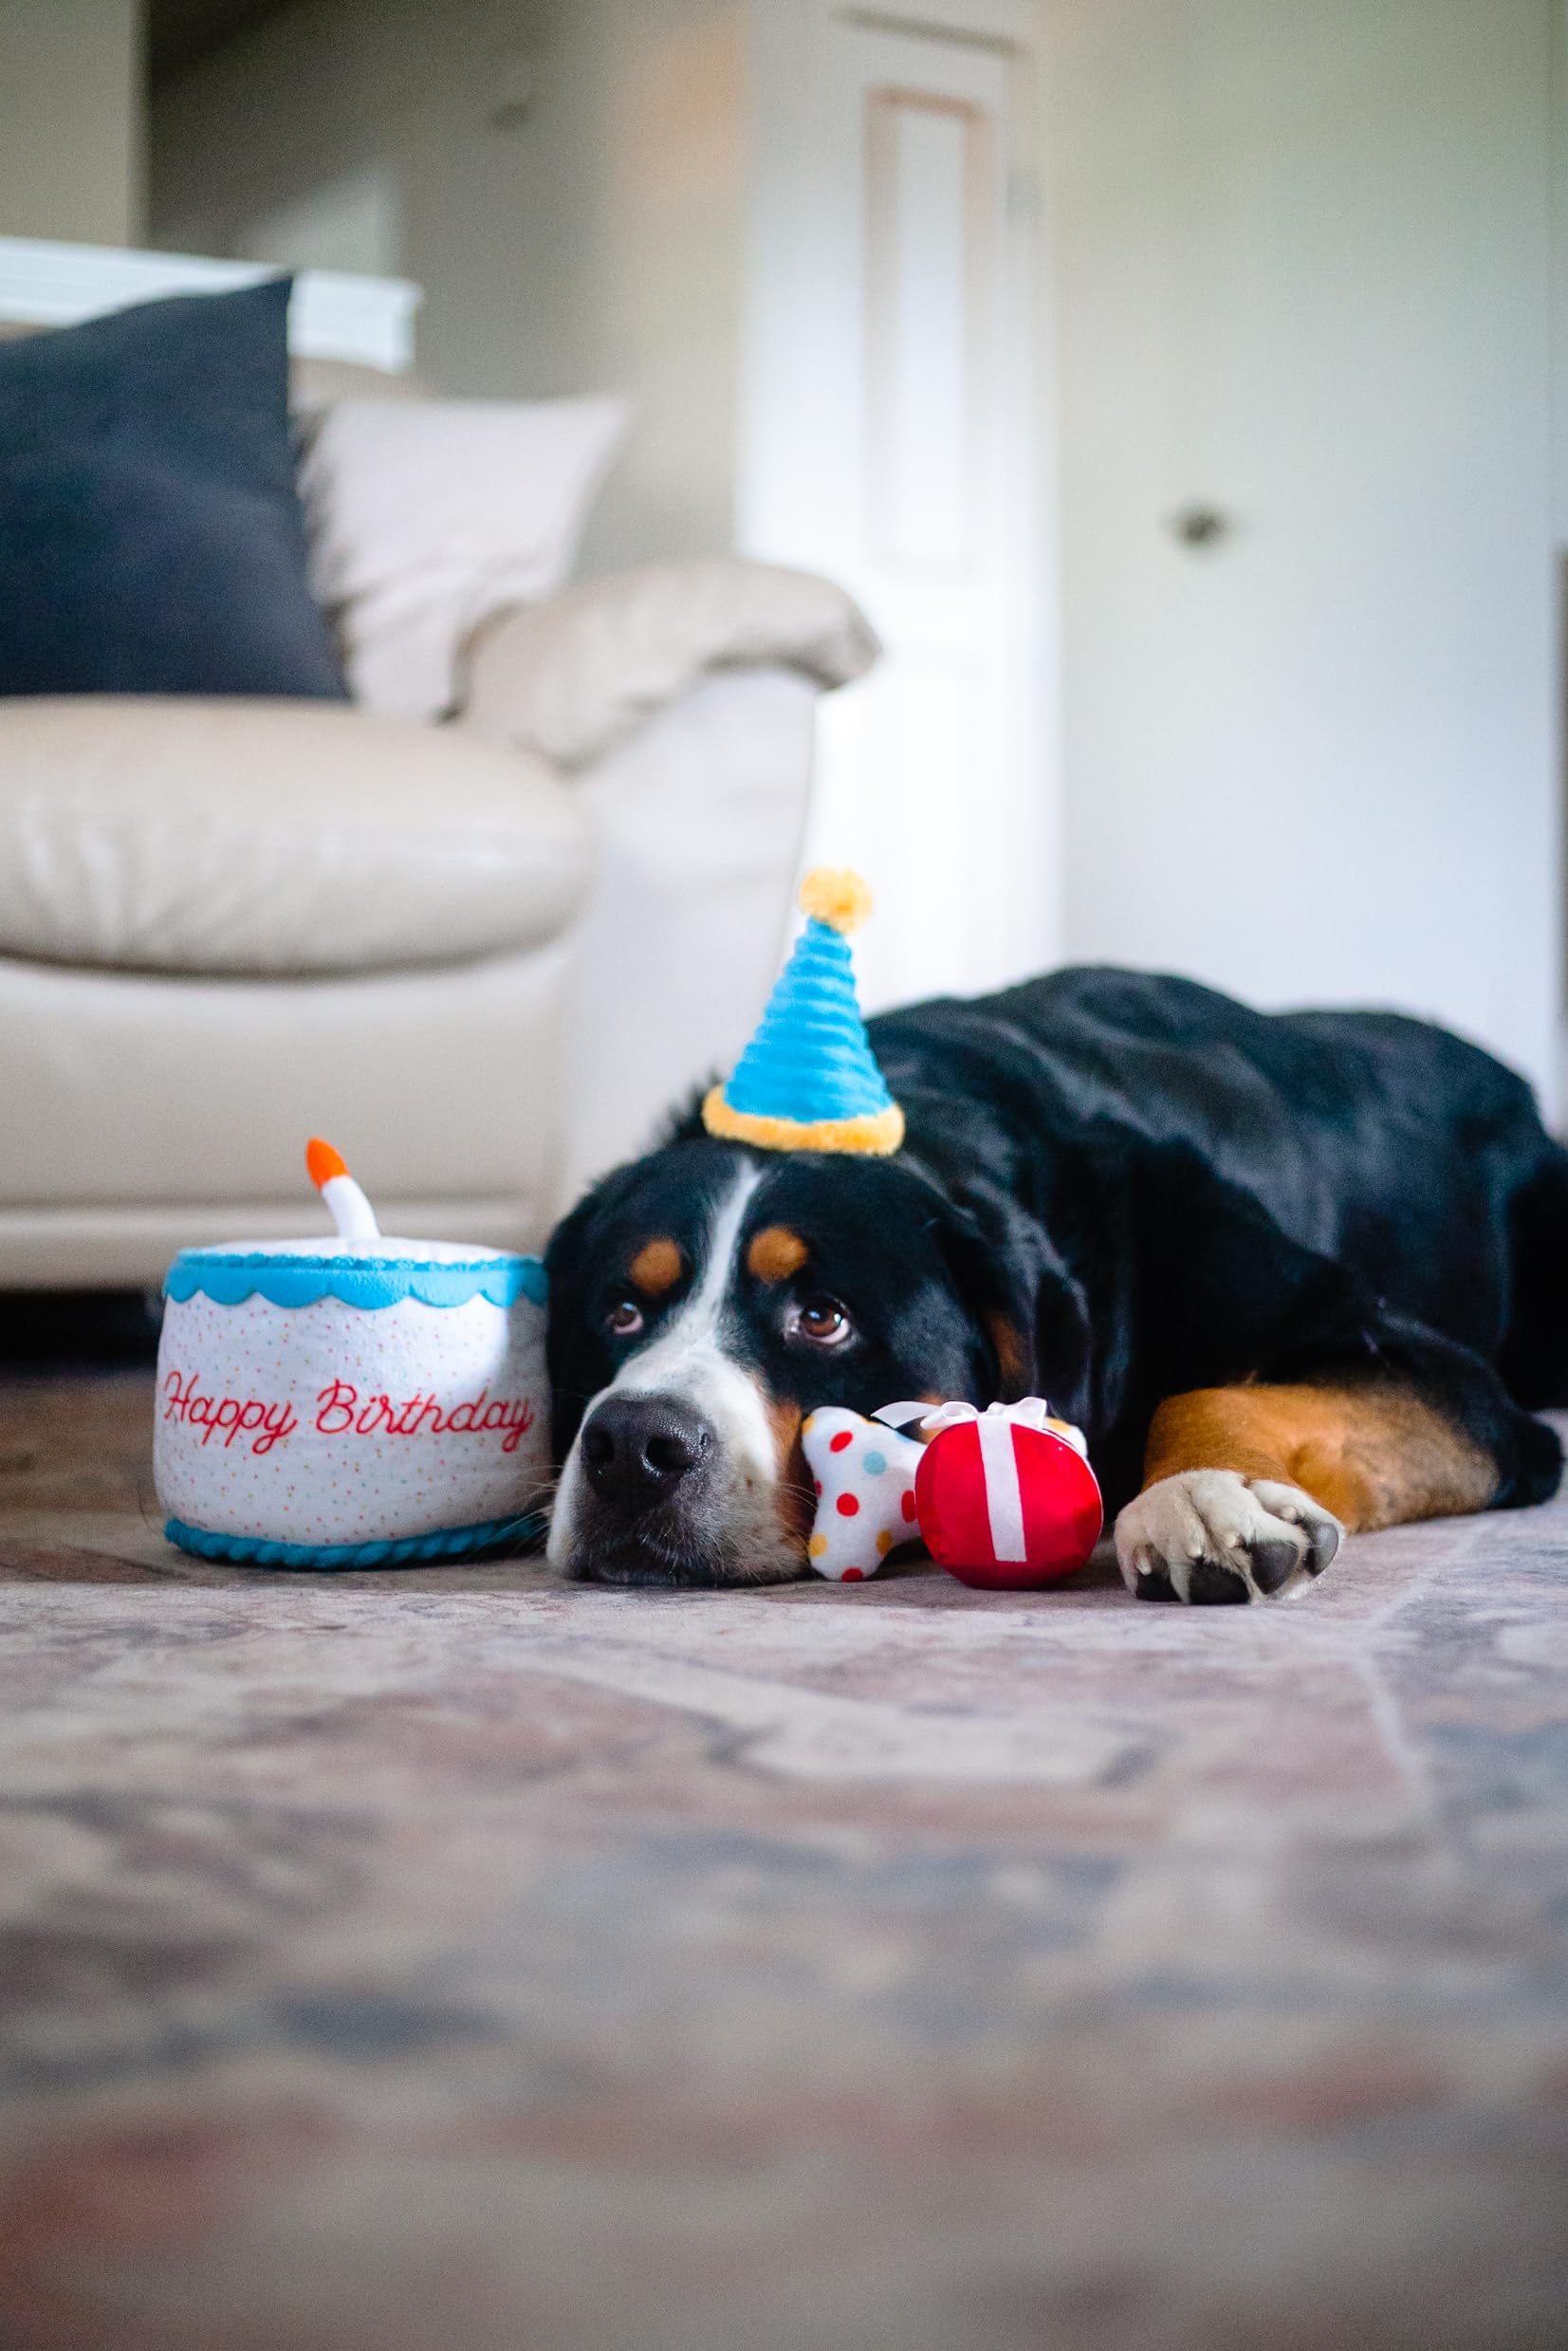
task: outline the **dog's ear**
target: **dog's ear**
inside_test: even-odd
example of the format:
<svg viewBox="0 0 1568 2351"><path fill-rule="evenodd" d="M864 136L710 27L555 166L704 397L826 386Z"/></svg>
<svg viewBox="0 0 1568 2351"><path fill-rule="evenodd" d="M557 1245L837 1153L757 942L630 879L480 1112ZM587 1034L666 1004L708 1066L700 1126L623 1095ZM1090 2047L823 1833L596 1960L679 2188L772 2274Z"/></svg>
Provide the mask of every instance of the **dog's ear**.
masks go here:
<svg viewBox="0 0 1568 2351"><path fill-rule="evenodd" d="M590 1301L603 1258L599 1242L606 1198L613 1198L624 1178L619 1171L590 1191L558 1225L545 1247L544 1261L547 1283L546 1361L552 1394L553 1445L557 1465L564 1463L588 1401L608 1376L603 1345L590 1310Z"/></svg>
<svg viewBox="0 0 1568 2351"><path fill-rule="evenodd" d="M703 1105L713 1084L717 1083L720 1073L715 1069L710 1076L698 1083L667 1111L655 1129L648 1146L650 1153L682 1142L700 1139L706 1133L702 1113Z"/></svg>
<svg viewBox="0 0 1568 2351"><path fill-rule="evenodd" d="M1044 1394L1058 1414L1086 1427L1091 1417L1091 1327L1086 1296L1059 1255L1043 1229L1001 1192L987 1189L951 1209L945 1235L947 1253L963 1299L983 1340L991 1394L971 1401L1013 1401L1029 1394Z"/></svg>

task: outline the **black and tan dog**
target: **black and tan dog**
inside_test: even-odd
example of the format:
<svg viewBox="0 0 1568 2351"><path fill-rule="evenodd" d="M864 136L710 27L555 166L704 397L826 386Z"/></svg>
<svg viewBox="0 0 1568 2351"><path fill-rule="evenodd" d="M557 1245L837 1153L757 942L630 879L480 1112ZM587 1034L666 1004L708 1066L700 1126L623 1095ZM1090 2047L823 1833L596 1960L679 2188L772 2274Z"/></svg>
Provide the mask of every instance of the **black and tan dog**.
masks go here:
<svg viewBox="0 0 1568 2351"><path fill-rule="evenodd" d="M1568 1155L1546 1135L1523 1081L1441 1029L1392 1015L1330 1011L1266 1017L1186 981L1096 969L1066 972L978 1002L934 1001L871 1023L871 1041L909 1124L905 1149L886 1160L754 1151L709 1137L693 1112L665 1147L606 1179L563 1224L550 1246L550 1355L562 1473L549 1555L567 1574L622 1583L746 1584L802 1573L812 1503L797 1439L802 1416L827 1401L864 1410L914 1394L984 1401L1039 1392L1088 1432L1128 1587L1143 1599L1252 1601L1322 1570L1349 1529L1542 1501L1558 1487L1561 1449L1531 1410L1568 1401Z"/></svg>

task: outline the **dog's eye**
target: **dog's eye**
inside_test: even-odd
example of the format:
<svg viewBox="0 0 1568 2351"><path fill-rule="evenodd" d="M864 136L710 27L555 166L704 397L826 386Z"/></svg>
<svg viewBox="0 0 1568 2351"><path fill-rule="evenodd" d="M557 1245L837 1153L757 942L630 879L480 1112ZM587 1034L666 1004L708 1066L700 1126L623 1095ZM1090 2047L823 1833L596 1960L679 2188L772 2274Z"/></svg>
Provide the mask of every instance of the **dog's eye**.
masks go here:
<svg viewBox="0 0 1568 2351"><path fill-rule="evenodd" d="M826 1296L812 1296L791 1307L785 1319L785 1337L799 1338L814 1345L831 1347L841 1345L854 1336L855 1327L848 1314L836 1299Z"/></svg>
<svg viewBox="0 0 1568 2351"><path fill-rule="evenodd" d="M644 1319L641 1309L632 1298L623 1298L617 1301L610 1308L605 1318L605 1327L612 1336L622 1338L637 1335L644 1327Z"/></svg>

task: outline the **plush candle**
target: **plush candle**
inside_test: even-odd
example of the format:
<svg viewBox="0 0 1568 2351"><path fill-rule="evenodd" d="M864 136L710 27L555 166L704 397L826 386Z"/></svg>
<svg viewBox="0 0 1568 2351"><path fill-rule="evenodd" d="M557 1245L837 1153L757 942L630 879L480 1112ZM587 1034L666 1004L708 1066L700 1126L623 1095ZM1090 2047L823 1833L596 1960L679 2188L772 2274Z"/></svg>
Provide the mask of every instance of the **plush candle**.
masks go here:
<svg viewBox="0 0 1568 2351"><path fill-rule="evenodd" d="M544 1357L544 1273L538 1260L496 1250L382 1236L371 1205L332 1146L313 1140L306 1162L337 1227L331 1240L238 1243L180 1251L167 1276L157 1380L154 1471L171 1541L201 1555L287 1566L370 1565L464 1555L518 1542L535 1527L548 1470L548 1396Z"/></svg>
<svg viewBox="0 0 1568 2351"><path fill-rule="evenodd" d="M324 1139L313 1137L306 1146L306 1169L321 1194L340 1236L350 1241L379 1238L379 1224L366 1194L351 1175L341 1154Z"/></svg>

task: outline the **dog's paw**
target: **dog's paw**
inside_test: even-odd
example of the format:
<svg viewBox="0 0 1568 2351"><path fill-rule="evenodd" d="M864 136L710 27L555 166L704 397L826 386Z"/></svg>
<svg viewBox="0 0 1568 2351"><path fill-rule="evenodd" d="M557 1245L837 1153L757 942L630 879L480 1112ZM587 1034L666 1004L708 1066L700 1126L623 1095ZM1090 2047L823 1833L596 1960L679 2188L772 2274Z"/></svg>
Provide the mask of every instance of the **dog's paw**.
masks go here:
<svg viewBox="0 0 1568 2351"><path fill-rule="evenodd" d="M1333 1561L1344 1537L1341 1524L1300 1489L1282 1482L1246 1478L1230 1471L1205 1470L1180 1472L1151 1485L1120 1512L1116 1527L1116 1555L1126 1585L1137 1598L1205 1604L1245 1603L1277 1594L1298 1578L1315 1578Z"/></svg>

